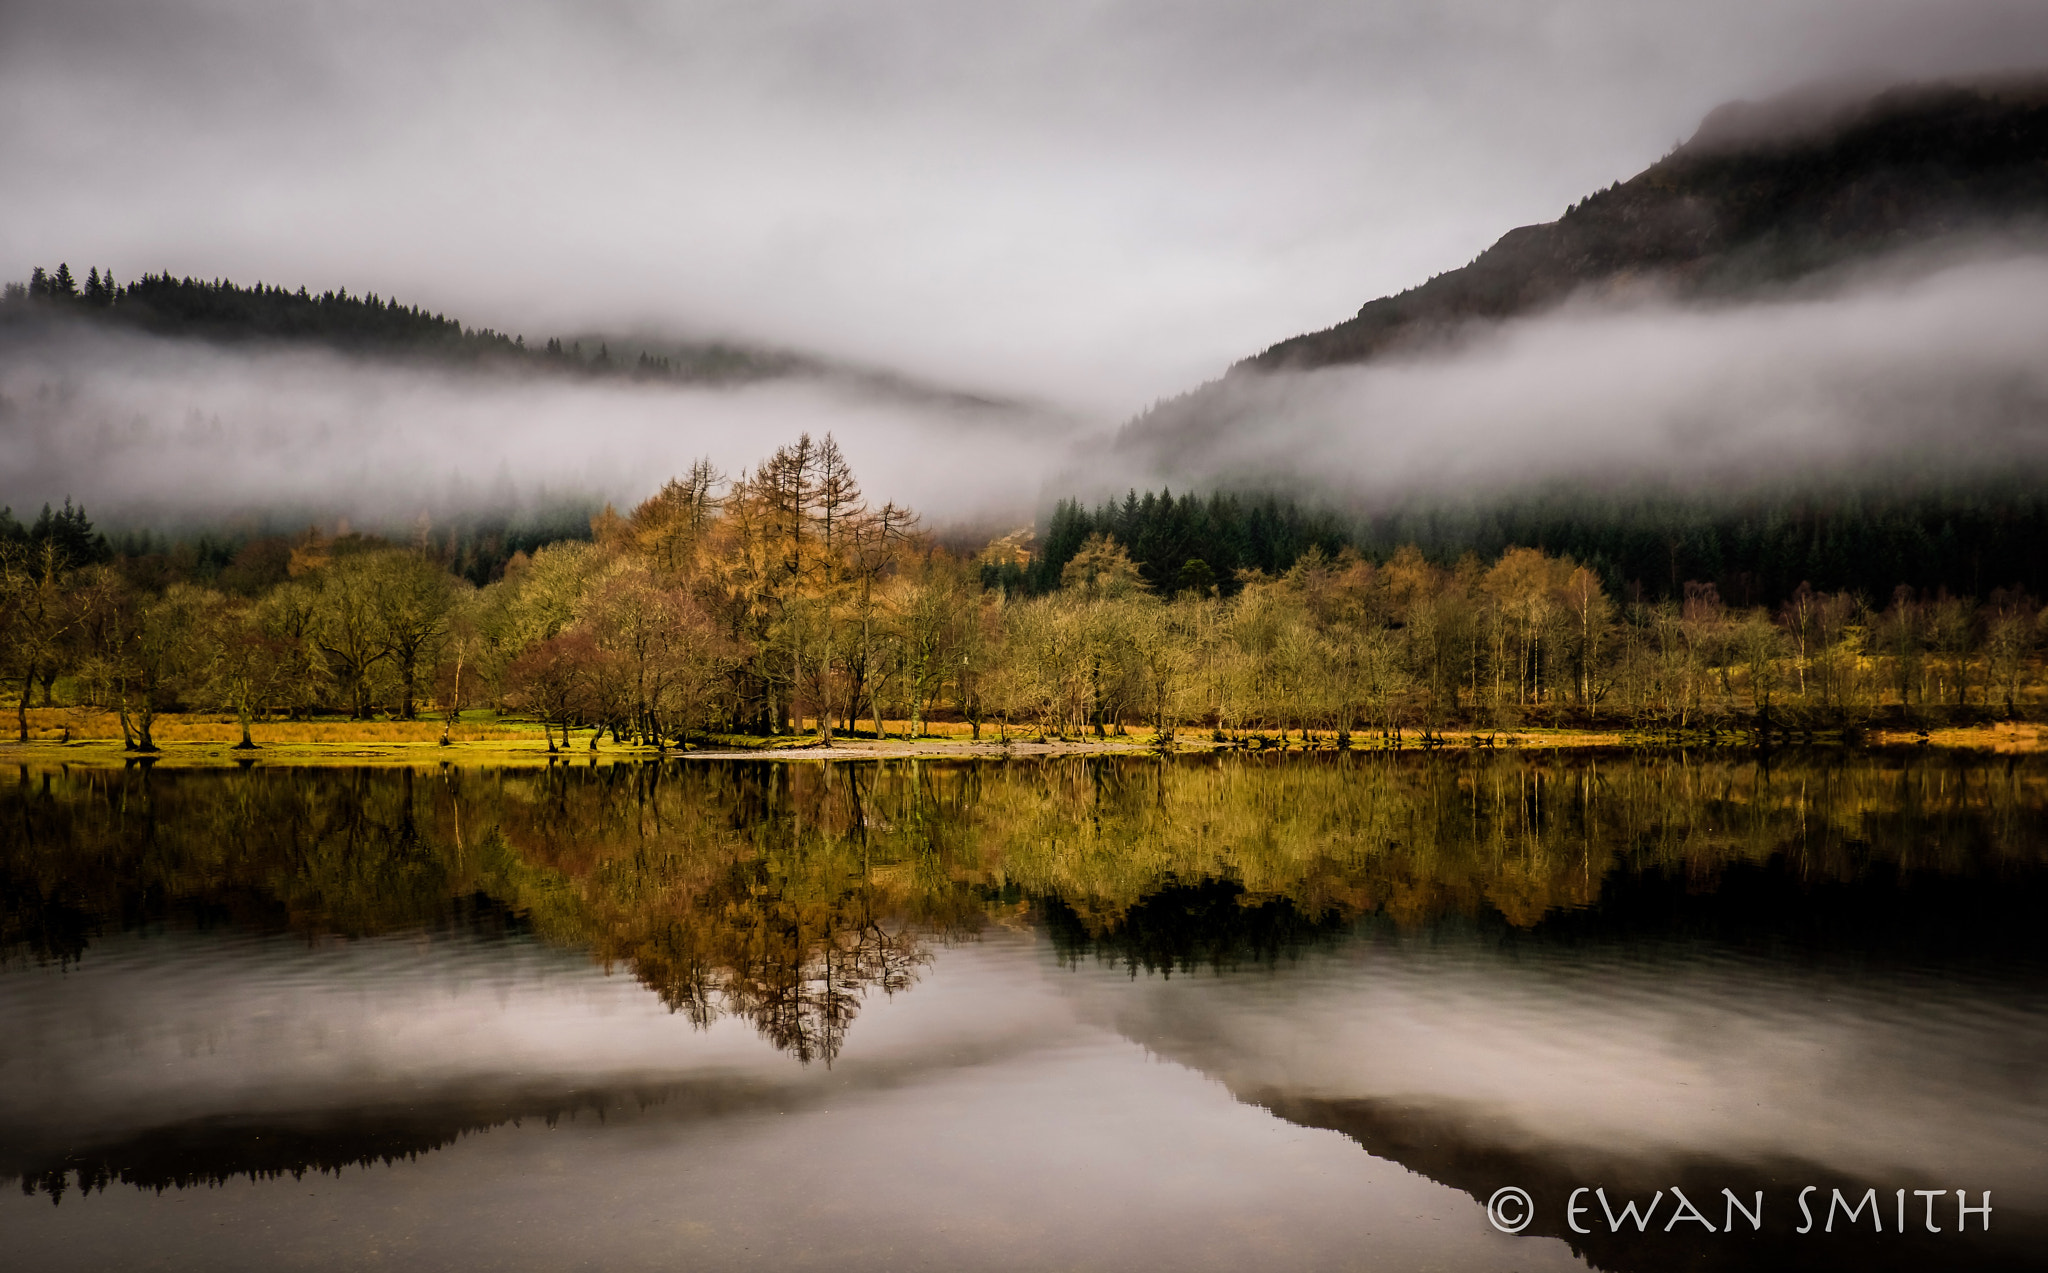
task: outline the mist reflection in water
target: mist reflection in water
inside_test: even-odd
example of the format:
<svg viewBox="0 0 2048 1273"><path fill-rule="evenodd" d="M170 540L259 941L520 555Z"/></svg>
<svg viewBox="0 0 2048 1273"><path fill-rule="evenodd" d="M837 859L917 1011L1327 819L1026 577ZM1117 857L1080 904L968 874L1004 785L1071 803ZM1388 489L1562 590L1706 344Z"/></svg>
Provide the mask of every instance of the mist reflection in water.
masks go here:
<svg viewBox="0 0 2048 1273"><path fill-rule="evenodd" d="M1601 761L1376 757L965 765L681 765L512 771L23 772L1 792L0 931L11 965L0 977L0 1165L44 1204L7 1224L79 1268L157 1250L171 1264L357 1264L372 1247L409 1265L634 1266L693 1251L704 1262L1136 1267L1380 1263L1483 1268L1573 1265L1561 1242L1493 1234L1476 1204L1494 1184L1625 1181L1822 1179L1999 1190L2001 1242L1971 1248L1970 1260L2017 1259L2003 1236L2037 1233L2043 1156L2042 836L2048 773L2033 765L1838 759L1771 766L1680 757ZM1606 1267L1660 1267L1670 1250L1580 1247ZM257 1194L104 1192L220 1182L274 1180ZM253 1245L206 1228L226 1216L275 1234ZM404 1166L323 1180L317 1172L385 1161Z"/></svg>

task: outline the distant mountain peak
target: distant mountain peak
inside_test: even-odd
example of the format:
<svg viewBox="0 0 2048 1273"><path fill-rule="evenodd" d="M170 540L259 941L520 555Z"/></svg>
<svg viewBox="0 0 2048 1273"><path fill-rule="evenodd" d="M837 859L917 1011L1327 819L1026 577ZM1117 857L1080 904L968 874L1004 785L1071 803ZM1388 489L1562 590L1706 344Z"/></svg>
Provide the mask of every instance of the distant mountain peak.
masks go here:
<svg viewBox="0 0 2048 1273"><path fill-rule="evenodd" d="M1470 263L1398 294L1367 302L1355 316L1328 329L1284 340L1233 368L1233 372L1299 369L1365 361L1390 351L1428 343L1472 322L1510 318L1543 309L1585 289L1650 277L1687 295L1737 294L1927 240L2048 217L2048 71L1985 80L1905 85L1875 91L1863 81L1819 84L1761 102L1731 102L1709 113L1691 139L1635 177L1588 196L1554 222L1515 228Z"/></svg>

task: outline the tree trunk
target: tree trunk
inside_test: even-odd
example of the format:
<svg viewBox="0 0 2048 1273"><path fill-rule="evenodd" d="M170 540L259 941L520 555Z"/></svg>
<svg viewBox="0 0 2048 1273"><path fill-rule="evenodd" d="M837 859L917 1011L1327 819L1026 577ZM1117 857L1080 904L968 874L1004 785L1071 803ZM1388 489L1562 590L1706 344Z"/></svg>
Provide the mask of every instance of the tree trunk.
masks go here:
<svg viewBox="0 0 2048 1273"><path fill-rule="evenodd" d="M123 734L124 752L134 751L136 747L128 705L128 699L125 678L121 678L117 685L117 715Z"/></svg>
<svg viewBox="0 0 2048 1273"><path fill-rule="evenodd" d="M1092 658L1090 668L1090 688L1091 698L1090 713L1093 719L1094 734L1098 738L1105 738L1100 685L1100 658Z"/></svg>
<svg viewBox="0 0 2048 1273"><path fill-rule="evenodd" d="M831 659L828 653L822 662L819 678L819 695L817 705L817 733L819 746L828 747L832 746L834 705L831 701L830 680Z"/></svg>

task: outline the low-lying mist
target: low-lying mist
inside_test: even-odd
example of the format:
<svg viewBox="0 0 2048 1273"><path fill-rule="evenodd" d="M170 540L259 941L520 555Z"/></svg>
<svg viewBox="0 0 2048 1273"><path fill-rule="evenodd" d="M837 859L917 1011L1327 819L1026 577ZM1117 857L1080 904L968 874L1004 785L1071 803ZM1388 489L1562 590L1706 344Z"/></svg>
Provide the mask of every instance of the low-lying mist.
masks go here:
<svg viewBox="0 0 2048 1273"><path fill-rule="evenodd" d="M75 324L12 329L0 345L0 501L25 514L46 501L79 500L106 526L178 530L229 523L280 529L314 520L390 528L484 516L531 519L606 502L630 505L703 456L733 474L804 431L837 436L871 497L909 503L940 529L1007 531L1059 496L1114 497L1129 487L1271 491L1362 513L1480 503L1536 490L1650 488L1692 496L1912 481L1969 482L2048 470L2048 252L2012 251L1900 259L1761 299L1684 304L1649 280L1585 297L1543 315L1464 332L1393 359L1300 373L1239 372L1147 413L1115 435L1048 407L996 404L814 373L719 387L373 361L310 348L221 346Z"/></svg>
<svg viewBox="0 0 2048 1273"><path fill-rule="evenodd" d="M1036 407L993 405L811 374L716 387L378 361L300 347L229 347L65 324L0 333L0 499L21 514L65 498L84 504L103 526L176 530L232 523L273 528L345 518L363 529L484 516L527 517L609 501L628 507L703 456L733 475L803 432L835 434L871 497L908 503L936 523L1004 524L1029 517L1046 471L1066 453L1076 421Z"/></svg>
<svg viewBox="0 0 2048 1273"><path fill-rule="evenodd" d="M1571 303L1541 316L1473 330L1400 358L1299 373L1239 372L1151 411L1124 429L1107 452L1073 468L1072 478L1088 496L1165 483L1179 489L1221 486L1307 493L1362 512L1436 501L1480 501L1565 482L1603 488L1644 486L1700 494L1813 483L1832 486L1899 477L1970 481L2048 462L2048 253L1892 261L1849 278L1745 303L1681 304L1649 282Z"/></svg>

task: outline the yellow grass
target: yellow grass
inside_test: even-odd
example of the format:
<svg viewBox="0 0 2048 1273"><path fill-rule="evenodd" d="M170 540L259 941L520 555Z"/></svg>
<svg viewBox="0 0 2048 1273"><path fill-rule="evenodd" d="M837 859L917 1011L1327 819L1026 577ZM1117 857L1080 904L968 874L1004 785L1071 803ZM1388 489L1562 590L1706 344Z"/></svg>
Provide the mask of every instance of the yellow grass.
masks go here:
<svg viewBox="0 0 2048 1273"><path fill-rule="evenodd" d="M1971 727L1932 729L1924 739L1916 732L1889 730L1875 736L1876 742L1886 745L1925 745L2013 754L2038 752L2048 748L2048 732L2041 724L2014 722Z"/></svg>
<svg viewBox="0 0 2048 1273"><path fill-rule="evenodd" d="M152 732L164 763L205 766L256 761L268 764L377 763L540 763L548 759L547 738L536 722L504 720L478 711L453 727L450 747L440 747L440 720L353 722L341 719L257 722L251 728L259 753L235 751L241 735L235 719L214 714L168 714L158 717ZM984 722L978 748L966 723L928 722L918 739L907 738L910 721L890 720L884 740L838 734L832 752L810 747L816 722L804 721L805 732L768 739L723 736L701 741L688 753L787 752L794 758L990 755L1002 736L996 722ZM119 719L111 713L75 708L34 708L29 711L30 743L25 749L13 742L12 721L0 721L0 755L38 756L67 763L122 763ZM1478 748L1545 750L1670 744L1672 736L1624 730L1523 728L1516 730L1446 730L1438 746L1457 751ZM2022 723L1934 729L1925 739L1916 732L1881 731L1869 739L1878 745L1929 745L1940 748L2015 753L2048 751L2048 726ZM1041 742L1035 726L1013 724L1008 733L1011 752L1020 755L1143 751L1155 742L1150 727L1131 727L1125 735L1096 739L1092 733ZM595 754L588 749L589 730L577 729L562 757L576 762L607 763L654 755L654 749L613 744L607 736ZM1178 733L1176 750L1201 751L1214 747L1207 729L1185 728ZM1690 745L1744 746L1748 736L1734 730L1712 737L1687 737ZM1361 751L1387 750L1392 742L1366 730L1351 735L1351 748ZM1311 749L1330 750L1336 742L1332 731L1313 731ZM1423 750L1421 734L1406 730L1402 750ZM1289 731L1283 749L1303 750L1300 732ZM1269 732L1263 734L1269 746L1280 740Z"/></svg>
<svg viewBox="0 0 2048 1273"><path fill-rule="evenodd" d="M396 721L350 721L342 719L321 719L307 722L257 721L251 727L252 738L259 746L303 744L437 744L443 732L440 720ZM115 713L73 708L33 708L28 712L31 742L56 742L68 737L73 742L120 741L123 735ZM158 716L152 727L153 740L160 745L183 744L238 744L241 730L234 718L210 714L166 714ZM537 724L468 720L456 723L449 735L456 742L524 741L539 737Z"/></svg>

